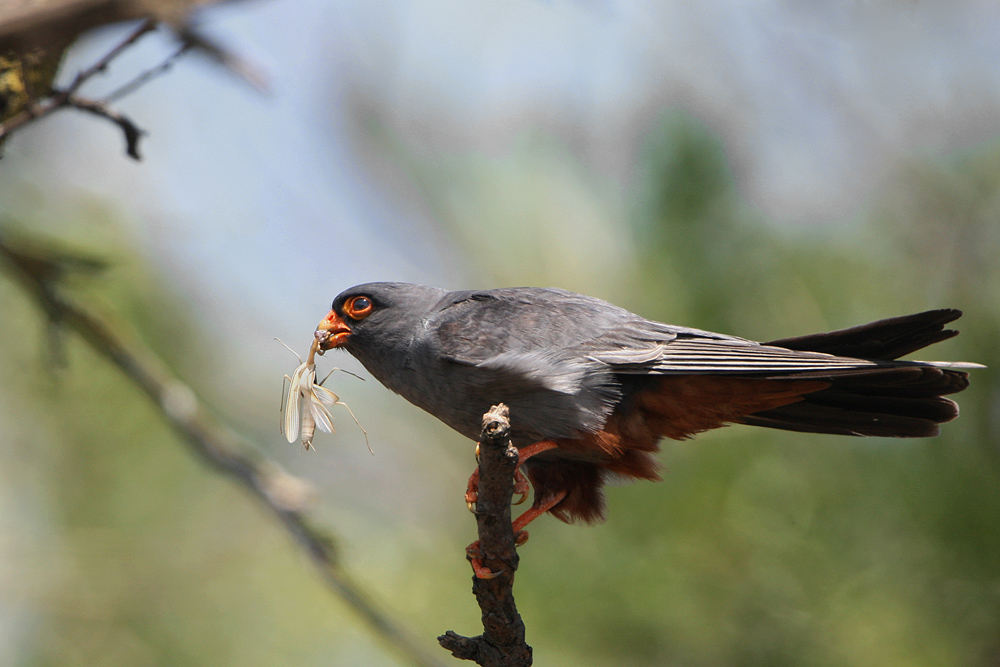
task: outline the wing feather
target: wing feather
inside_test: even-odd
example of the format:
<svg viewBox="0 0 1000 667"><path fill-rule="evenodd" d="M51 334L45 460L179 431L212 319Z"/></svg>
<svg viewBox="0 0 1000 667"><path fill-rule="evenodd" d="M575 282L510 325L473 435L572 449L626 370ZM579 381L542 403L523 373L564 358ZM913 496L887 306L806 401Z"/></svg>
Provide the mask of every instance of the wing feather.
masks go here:
<svg viewBox="0 0 1000 667"><path fill-rule="evenodd" d="M711 340L677 340L666 346L663 355L643 371L664 374L693 373L748 373L851 370L856 369L870 369L880 364L872 361L813 352L791 350L741 341Z"/></svg>

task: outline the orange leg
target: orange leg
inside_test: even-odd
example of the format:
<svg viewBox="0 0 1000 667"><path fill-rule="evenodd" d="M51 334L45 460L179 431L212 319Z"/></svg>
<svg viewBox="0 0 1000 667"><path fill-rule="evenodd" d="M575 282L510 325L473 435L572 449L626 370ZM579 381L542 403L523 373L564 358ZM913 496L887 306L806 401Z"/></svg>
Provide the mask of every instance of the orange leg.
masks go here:
<svg viewBox="0 0 1000 667"><path fill-rule="evenodd" d="M527 510L512 522L512 528L515 534L515 540L517 546L523 545L528 539L528 533L524 528L532 521L547 512L564 499L566 495L565 490L543 498L541 502L537 501Z"/></svg>
<svg viewBox="0 0 1000 667"><path fill-rule="evenodd" d="M545 451L547 451L558 447L558 444L550 440L543 440L522 448L518 449L519 457L518 465L523 464L525 460Z"/></svg>

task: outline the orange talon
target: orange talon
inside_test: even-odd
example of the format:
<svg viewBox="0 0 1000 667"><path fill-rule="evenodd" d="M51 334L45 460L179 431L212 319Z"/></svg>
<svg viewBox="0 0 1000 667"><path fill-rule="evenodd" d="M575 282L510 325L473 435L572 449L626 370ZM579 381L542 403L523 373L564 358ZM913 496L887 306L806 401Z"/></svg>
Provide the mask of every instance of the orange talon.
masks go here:
<svg viewBox="0 0 1000 667"><path fill-rule="evenodd" d="M476 503L478 499L478 487L480 476L478 465L469 478L467 488L465 495L465 500L469 511L475 514L476 512Z"/></svg>
<svg viewBox="0 0 1000 667"><path fill-rule="evenodd" d="M476 540L465 549L468 555L476 577L480 579L492 579L498 577L502 572L495 572L484 566L482 562L482 553L480 549L480 541Z"/></svg>
<svg viewBox="0 0 1000 667"><path fill-rule="evenodd" d="M481 560L477 558L472 558L471 561L476 577L480 579L493 579L499 576L503 572L494 572L483 566Z"/></svg>

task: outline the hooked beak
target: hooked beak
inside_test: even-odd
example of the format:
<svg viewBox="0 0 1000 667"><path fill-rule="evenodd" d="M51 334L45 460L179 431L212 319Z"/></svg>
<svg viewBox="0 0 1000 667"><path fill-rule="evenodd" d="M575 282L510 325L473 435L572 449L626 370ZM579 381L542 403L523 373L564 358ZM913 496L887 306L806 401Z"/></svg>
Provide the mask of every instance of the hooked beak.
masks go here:
<svg viewBox="0 0 1000 667"><path fill-rule="evenodd" d="M315 331L314 335L319 344L321 352L326 350L344 345L351 334L351 330L340 316L332 309L320 323Z"/></svg>

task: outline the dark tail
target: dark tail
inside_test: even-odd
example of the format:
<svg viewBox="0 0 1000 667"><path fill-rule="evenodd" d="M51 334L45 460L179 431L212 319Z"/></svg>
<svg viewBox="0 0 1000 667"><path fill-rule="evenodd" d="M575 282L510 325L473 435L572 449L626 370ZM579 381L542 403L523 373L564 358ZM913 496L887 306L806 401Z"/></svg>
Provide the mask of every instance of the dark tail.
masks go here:
<svg viewBox="0 0 1000 667"><path fill-rule="evenodd" d="M831 385L827 388L804 396L802 401L743 417L740 421L747 424L794 431L864 436L903 437L925 437L939 434L938 425L958 417L958 404L944 396L962 391L969 385L968 372L913 362L899 362L882 367L829 378ZM957 335L957 331L945 329L944 325L959 318L962 311L945 309L889 319L832 332L772 341L768 345L803 351L812 351L870 360L891 362L906 354Z"/></svg>

